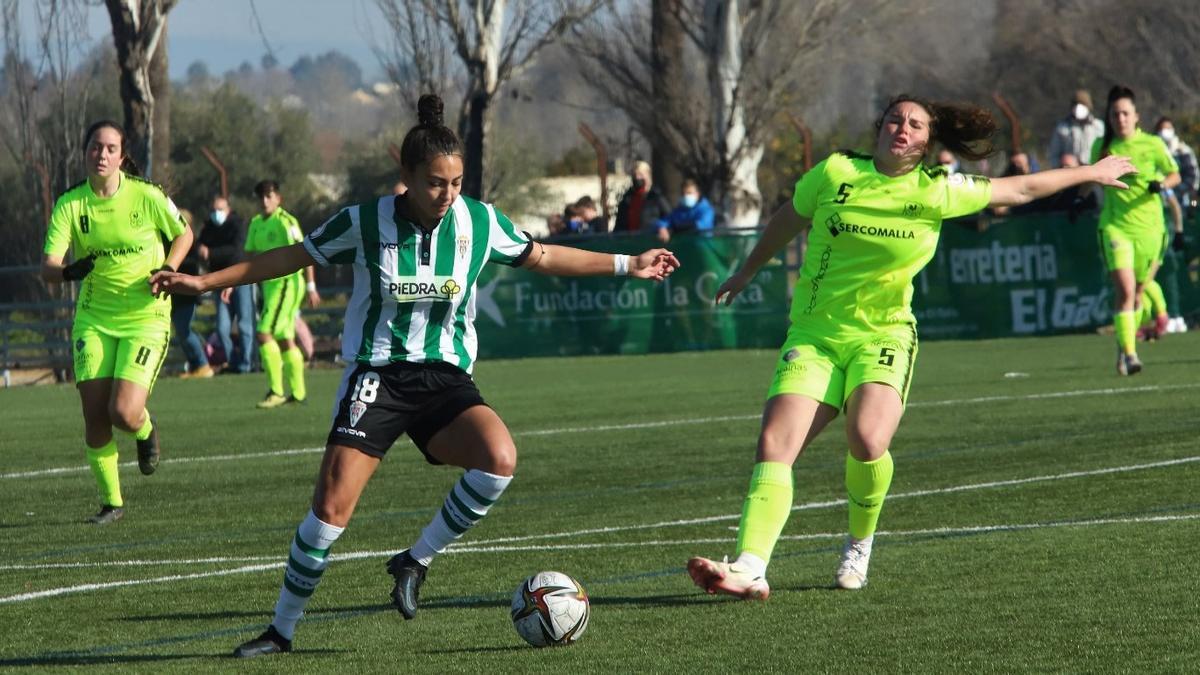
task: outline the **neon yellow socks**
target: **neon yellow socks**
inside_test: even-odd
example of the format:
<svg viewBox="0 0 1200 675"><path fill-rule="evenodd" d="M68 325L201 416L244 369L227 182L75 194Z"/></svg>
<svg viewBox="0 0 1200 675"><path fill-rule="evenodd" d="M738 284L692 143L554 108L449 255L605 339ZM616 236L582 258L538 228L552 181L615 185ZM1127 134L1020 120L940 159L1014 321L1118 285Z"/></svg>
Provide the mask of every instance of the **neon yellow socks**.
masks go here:
<svg viewBox="0 0 1200 675"><path fill-rule="evenodd" d="M118 451L115 439L111 439L107 444L99 448L87 448L87 459L96 482L104 504L115 507L124 506L120 488L118 466Z"/></svg>
<svg viewBox="0 0 1200 675"><path fill-rule="evenodd" d="M273 340L259 345L260 358L264 372L267 376L269 383L270 391L278 395L283 396L282 357L278 344Z"/></svg>
<svg viewBox="0 0 1200 675"><path fill-rule="evenodd" d="M1167 306L1164 294L1161 286L1154 279L1150 279L1144 284L1143 305L1148 307L1150 319L1167 314Z"/></svg>
<svg viewBox="0 0 1200 675"><path fill-rule="evenodd" d="M304 372L305 363L303 355L298 346L293 347L282 352L282 364L283 374L294 398L303 401L306 397L306 388Z"/></svg>
<svg viewBox="0 0 1200 675"><path fill-rule="evenodd" d="M745 500L738 533L736 553L740 556L745 552L761 560L764 565L769 562L774 547L790 514L793 497L793 478L791 465L777 462L760 462L755 465L751 478L749 491Z"/></svg>
<svg viewBox="0 0 1200 675"><path fill-rule="evenodd" d="M153 429L153 426L147 409L144 413L144 423L133 433L135 440L143 441L149 438Z"/></svg>
<svg viewBox="0 0 1200 675"><path fill-rule="evenodd" d="M1134 311L1114 312L1114 331L1116 335L1118 345L1124 354L1134 354L1136 342L1136 319Z"/></svg>
<svg viewBox="0 0 1200 675"><path fill-rule="evenodd" d="M875 531L884 500L893 478L893 462L890 452L885 451L879 459L862 463L847 453L845 482L848 495L849 509L849 533L855 539L860 540L872 535Z"/></svg>

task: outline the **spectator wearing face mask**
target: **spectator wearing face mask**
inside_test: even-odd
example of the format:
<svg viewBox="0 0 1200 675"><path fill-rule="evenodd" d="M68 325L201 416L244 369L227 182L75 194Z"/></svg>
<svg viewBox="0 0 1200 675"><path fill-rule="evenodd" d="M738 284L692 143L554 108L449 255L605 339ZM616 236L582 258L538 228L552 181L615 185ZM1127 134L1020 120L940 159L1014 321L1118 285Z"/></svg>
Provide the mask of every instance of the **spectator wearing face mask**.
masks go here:
<svg viewBox="0 0 1200 675"><path fill-rule="evenodd" d="M1104 122L1093 115L1093 106L1090 94L1085 90L1077 90L1073 95L1070 114L1056 124L1050 142L1047 155L1050 159L1053 168L1064 168L1060 160L1065 153L1073 155L1086 165L1091 155L1091 149L1095 141L1104 135Z"/></svg>
<svg viewBox="0 0 1200 675"><path fill-rule="evenodd" d="M698 182L688 177L682 184L683 190L679 204L665 217L657 220L657 237L662 242L668 242L673 234L688 233L710 233L714 227L715 213L709 201L701 195Z"/></svg>
<svg viewBox="0 0 1200 675"><path fill-rule="evenodd" d="M937 165L945 168L948 174L953 175L961 172L961 167L959 162L955 155L949 149L941 149L936 156Z"/></svg>
<svg viewBox="0 0 1200 675"><path fill-rule="evenodd" d="M652 181L652 174L650 164L644 161L637 161L632 174L632 185L621 198L618 204L614 231L623 232L652 232L656 229L658 220L670 212L670 205Z"/></svg>
<svg viewBox="0 0 1200 675"><path fill-rule="evenodd" d="M245 285L222 290L216 302L217 315L216 330L227 361L225 372L238 373L250 372L255 320L252 285ZM246 234L246 225L242 217L232 210L226 197L218 195L211 201L211 208L199 236L198 254L212 272L224 269L242 260ZM233 349L232 324L236 319L238 329L238 351Z"/></svg>
<svg viewBox="0 0 1200 675"><path fill-rule="evenodd" d="M1178 136L1171 119L1163 116L1156 122L1155 129L1158 136L1163 140L1179 167L1181 182L1174 190L1184 212L1183 216L1186 220L1188 209L1193 206L1200 191L1200 172L1194 150Z"/></svg>

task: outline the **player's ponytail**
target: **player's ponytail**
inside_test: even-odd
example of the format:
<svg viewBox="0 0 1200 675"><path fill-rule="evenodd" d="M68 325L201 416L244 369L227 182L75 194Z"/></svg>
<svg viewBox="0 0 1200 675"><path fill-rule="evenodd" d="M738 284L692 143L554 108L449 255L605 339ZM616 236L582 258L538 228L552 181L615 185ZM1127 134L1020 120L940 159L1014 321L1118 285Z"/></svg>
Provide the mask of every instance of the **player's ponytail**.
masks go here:
<svg viewBox="0 0 1200 675"><path fill-rule="evenodd" d="M400 152L401 164L410 171L440 155L463 155L462 146L456 134L444 125L443 118L444 105L440 97L433 94L426 94L421 96L418 102L418 124L407 133L402 143Z"/></svg>
<svg viewBox="0 0 1200 675"><path fill-rule="evenodd" d="M911 102L923 107L931 117L929 142L926 151L932 149L935 144L940 144L958 156L973 160L979 160L991 155L996 151L993 139L998 127L995 118L987 109L966 103L936 102L906 94L901 94L891 99L876 122L876 131L881 130L887 115L898 103Z"/></svg>
<svg viewBox="0 0 1200 675"><path fill-rule="evenodd" d="M1110 118L1112 108L1115 103L1122 99L1129 99L1136 107L1136 97L1132 89L1123 85L1114 85L1110 90L1108 94L1104 118L1105 129L1100 150L1100 159L1109 155L1109 147L1115 134L1115 130Z"/></svg>

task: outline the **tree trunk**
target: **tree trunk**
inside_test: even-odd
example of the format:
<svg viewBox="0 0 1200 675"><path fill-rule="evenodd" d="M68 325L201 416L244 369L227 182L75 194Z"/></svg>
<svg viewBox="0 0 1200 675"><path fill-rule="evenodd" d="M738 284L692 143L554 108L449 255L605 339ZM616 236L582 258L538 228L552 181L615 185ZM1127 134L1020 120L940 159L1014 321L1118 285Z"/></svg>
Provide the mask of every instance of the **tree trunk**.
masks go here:
<svg viewBox="0 0 1200 675"><path fill-rule="evenodd" d="M486 127L490 98L485 91L473 90L470 95L463 126L464 160L464 174L462 190L463 194L481 200L486 199L483 192L484 180L484 158Z"/></svg>
<svg viewBox="0 0 1200 675"><path fill-rule="evenodd" d="M671 119L685 98L680 85L686 81L683 71L683 49L685 36L678 19L682 0L653 0L651 19L651 37L652 83L653 99L659 112L655 116ZM683 176L674 158L675 154L663 137L662 129L656 129L653 138L649 139L651 144L652 179L662 193L670 198L679 194Z"/></svg>
<svg viewBox="0 0 1200 675"><path fill-rule="evenodd" d="M742 69L741 44L741 25L737 0L707 0L705 14L709 51L708 74L710 93L713 104L713 135L720 163L718 180L720 194L716 195L723 207L731 226L757 226L761 218L762 198L757 179L757 169L763 155L763 147L747 137L743 110L740 104L737 89Z"/></svg>
<svg viewBox="0 0 1200 675"><path fill-rule="evenodd" d="M162 33L167 13L177 0L104 0L110 17L120 73L120 90L123 107L126 137L126 153L146 177L152 177L154 134L154 97L150 79L150 62Z"/></svg>
<svg viewBox="0 0 1200 675"><path fill-rule="evenodd" d="M149 83L153 100L152 139L149 175L153 175L155 181L166 186L172 179L169 165L170 149L170 87L167 50L168 34L165 18L158 44L149 65Z"/></svg>

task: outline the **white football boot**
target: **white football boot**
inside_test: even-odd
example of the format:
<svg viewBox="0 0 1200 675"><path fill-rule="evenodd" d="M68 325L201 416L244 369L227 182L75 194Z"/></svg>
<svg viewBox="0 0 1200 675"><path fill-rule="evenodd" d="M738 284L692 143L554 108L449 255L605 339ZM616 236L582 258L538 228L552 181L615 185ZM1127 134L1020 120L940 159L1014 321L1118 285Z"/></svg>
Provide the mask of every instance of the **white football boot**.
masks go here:
<svg viewBox="0 0 1200 675"><path fill-rule="evenodd" d="M841 589L850 590L859 590L867 585L867 575L873 543L873 534L861 540L857 540L848 536L842 555L840 563L835 574L836 585Z"/></svg>

